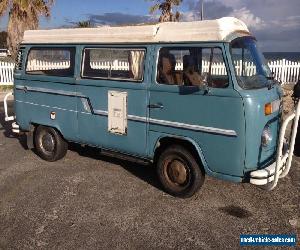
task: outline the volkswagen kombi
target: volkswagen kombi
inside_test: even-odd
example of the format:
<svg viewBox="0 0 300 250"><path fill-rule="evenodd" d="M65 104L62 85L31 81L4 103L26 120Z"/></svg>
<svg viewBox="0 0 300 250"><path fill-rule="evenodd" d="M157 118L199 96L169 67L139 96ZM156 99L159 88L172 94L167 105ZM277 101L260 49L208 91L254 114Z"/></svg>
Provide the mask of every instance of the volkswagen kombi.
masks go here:
<svg viewBox="0 0 300 250"><path fill-rule="evenodd" d="M65 156L70 142L97 147L103 150L152 163L157 169L158 176L165 190L172 195L182 197L191 197L202 185L206 174L225 180L236 182L246 182L272 189L276 186L279 178L285 176L290 168L296 132L294 128L291 138L285 141L290 145L285 148L284 135L288 122L293 120L297 128L299 108L284 123L281 118L282 104L282 90L273 78L270 70L258 48L256 40L251 34L244 23L237 19L228 17L223 19L192 22L170 23L124 27L113 27L26 31L19 52L15 70L14 95L15 117L8 117L6 108L6 120L16 119L12 126L14 132L27 134L29 148L35 147L36 151L41 158L48 161L57 161Z"/></svg>

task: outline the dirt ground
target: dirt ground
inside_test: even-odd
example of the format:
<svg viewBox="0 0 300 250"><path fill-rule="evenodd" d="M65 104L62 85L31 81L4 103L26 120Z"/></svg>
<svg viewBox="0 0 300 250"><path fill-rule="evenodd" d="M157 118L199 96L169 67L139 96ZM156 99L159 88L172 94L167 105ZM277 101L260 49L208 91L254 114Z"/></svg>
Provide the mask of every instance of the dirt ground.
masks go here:
<svg viewBox="0 0 300 250"><path fill-rule="evenodd" d="M293 86L295 85L286 85L282 88L284 93L283 102L283 109L284 115L286 115L290 113L294 108L294 102L292 98L293 90Z"/></svg>
<svg viewBox="0 0 300 250"><path fill-rule="evenodd" d="M298 234L298 241L300 234L300 158L294 157L290 174L285 178L280 180L279 186L274 190L269 192L249 184L236 184L207 177L202 190L193 198L185 200L172 197L162 191L156 177L154 168L103 156L96 150L73 145L64 159L55 163L44 162L31 151L26 149L24 137L17 137L10 132L9 125L4 122L3 106L0 101L0 249L239 249L239 234Z"/></svg>

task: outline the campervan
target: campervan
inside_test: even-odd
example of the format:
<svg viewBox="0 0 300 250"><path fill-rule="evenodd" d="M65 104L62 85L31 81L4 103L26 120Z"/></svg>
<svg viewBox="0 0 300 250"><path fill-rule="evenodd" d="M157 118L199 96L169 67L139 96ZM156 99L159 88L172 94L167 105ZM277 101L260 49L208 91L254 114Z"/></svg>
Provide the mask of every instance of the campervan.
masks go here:
<svg viewBox="0 0 300 250"><path fill-rule="evenodd" d="M190 22L166 23L125 27L109 27L26 31L18 53L18 57L14 75L14 100L15 116L9 118L6 101L6 120L15 120L12 124L14 133L26 133L29 148L34 147L38 155L46 161L58 161L66 155L69 142L92 146L115 155L140 160L154 166L164 189L172 195L185 198L194 195L201 187L206 175L233 182L247 182L270 190L276 186L280 177L286 176L290 169L299 115L299 108L283 121L282 116L282 90L266 63L255 38L242 21L229 17L219 19ZM290 138L284 137L287 126L292 120L294 125Z"/></svg>

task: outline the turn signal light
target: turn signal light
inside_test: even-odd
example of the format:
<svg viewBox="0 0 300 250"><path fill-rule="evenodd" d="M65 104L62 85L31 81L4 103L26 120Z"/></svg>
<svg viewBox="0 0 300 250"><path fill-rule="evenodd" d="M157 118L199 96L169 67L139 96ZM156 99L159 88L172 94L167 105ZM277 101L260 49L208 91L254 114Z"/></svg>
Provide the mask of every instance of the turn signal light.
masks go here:
<svg viewBox="0 0 300 250"><path fill-rule="evenodd" d="M278 100L275 100L269 103L265 104L264 111L266 116L278 111L279 111L281 104L281 100L277 99Z"/></svg>
<svg viewBox="0 0 300 250"><path fill-rule="evenodd" d="M272 114L272 103L269 103L265 104L265 115L269 115Z"/></svg>

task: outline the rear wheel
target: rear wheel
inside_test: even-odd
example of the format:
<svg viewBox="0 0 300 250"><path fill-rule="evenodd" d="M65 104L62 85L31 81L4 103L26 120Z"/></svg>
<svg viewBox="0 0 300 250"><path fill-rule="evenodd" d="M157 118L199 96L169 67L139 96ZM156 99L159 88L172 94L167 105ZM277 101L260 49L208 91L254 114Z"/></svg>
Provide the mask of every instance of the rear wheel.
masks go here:
<svg viewBox="0 0 300 250"><path fill-rule="evenodd" d="M197 162L194 156L187 150L183 147L178 145L173 145L166 149L160 156L157 164L157 168L158 176L165 190L170 194L177 197L186 198L190 197L196 193L204 183L205 176L204 172Z"/></svg>
<svg viewBox="0 0 300 250"><path fill-rule="evenodd" d="M68 149L68 143L65 141L57 130L53 128L44 126L38 126L35 132L35 138L34 136L35 143L35 147L38 155L43 159L47 161L52 162L62 159L66 154Z"/></svg>

